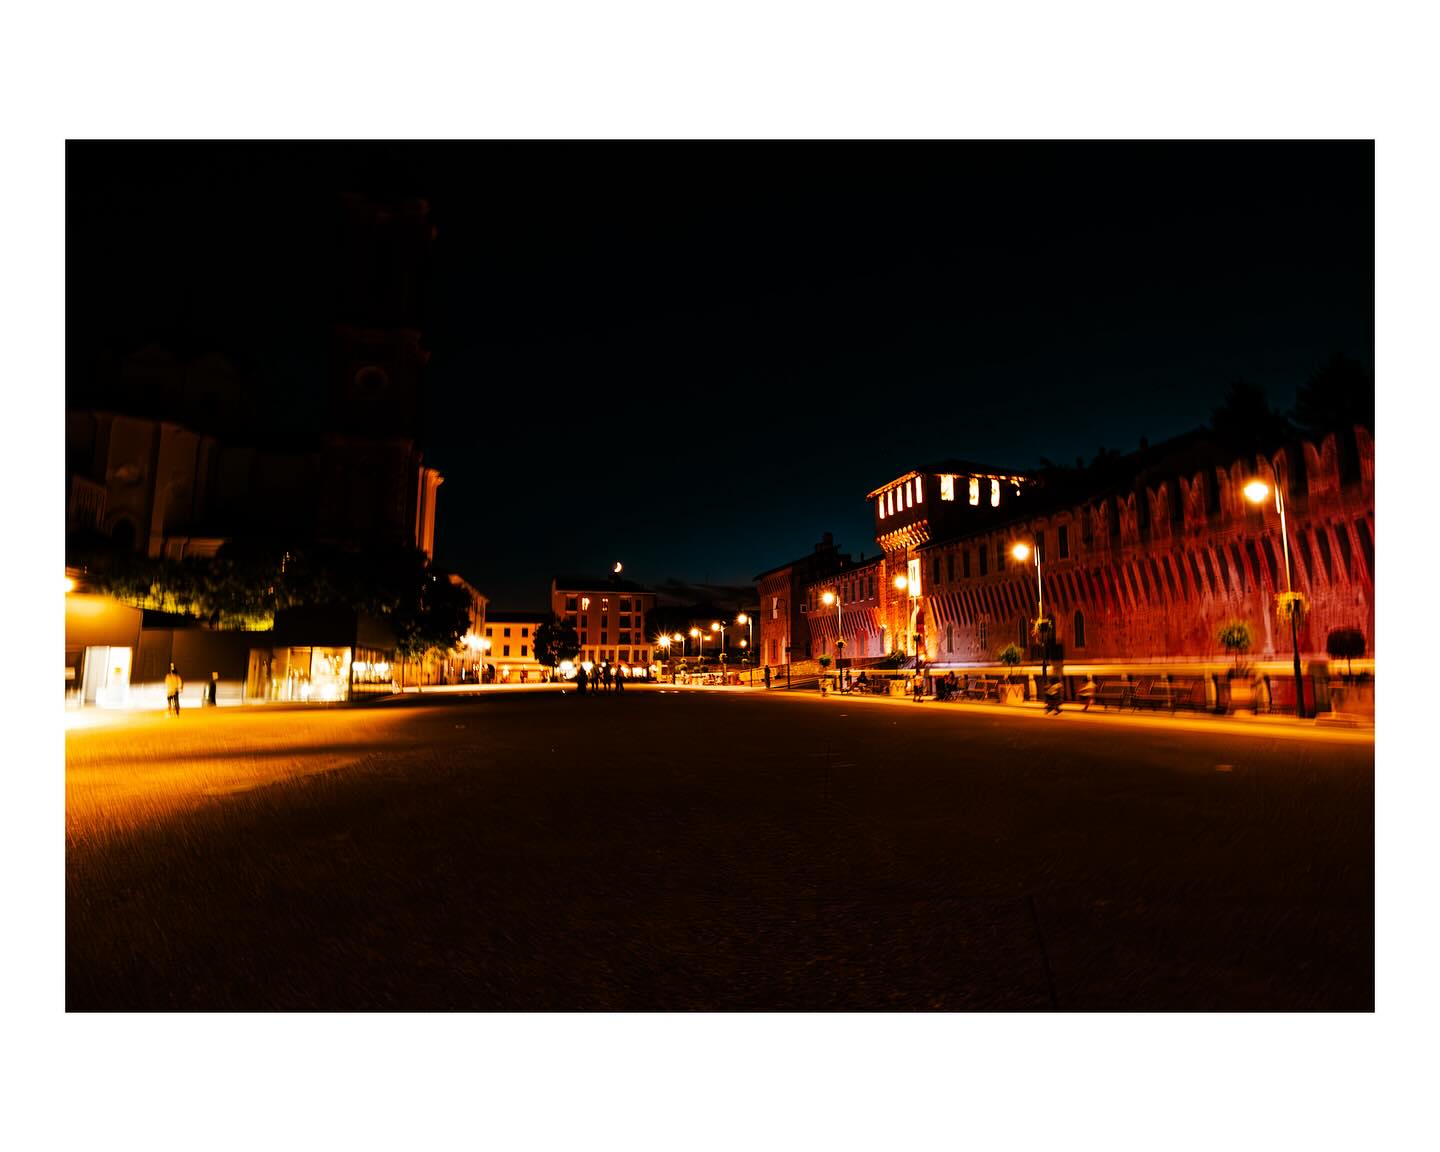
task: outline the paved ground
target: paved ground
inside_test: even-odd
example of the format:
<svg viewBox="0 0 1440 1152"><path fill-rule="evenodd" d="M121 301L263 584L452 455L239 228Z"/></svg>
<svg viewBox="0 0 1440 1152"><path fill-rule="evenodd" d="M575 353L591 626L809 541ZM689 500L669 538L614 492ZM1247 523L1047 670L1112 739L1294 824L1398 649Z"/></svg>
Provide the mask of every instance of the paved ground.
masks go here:
<svg viewBox="0 0 1440 1152"><path fill-rule="evenodd" d="M622 696L584 700L556 691L430 695L361 708L240 708L78 725L67 734L67 1000L69 1009L726 1010L1372 1010L1374 997L1374 739L1295 725L1061 715L980 706L633 687Z"/></svg>

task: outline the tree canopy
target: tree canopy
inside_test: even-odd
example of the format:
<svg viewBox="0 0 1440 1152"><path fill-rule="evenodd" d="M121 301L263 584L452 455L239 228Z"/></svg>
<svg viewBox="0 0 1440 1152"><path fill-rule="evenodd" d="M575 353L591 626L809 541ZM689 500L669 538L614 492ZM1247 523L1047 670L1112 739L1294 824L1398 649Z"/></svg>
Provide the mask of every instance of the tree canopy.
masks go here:
<svg viewBox="0 0 1440 1152"><path fill-rule="evenodd" d="M553 668L563 661L572 660L579 654L580 646L578 634L574 626L552 616L548 621L541 624L536 630L533 638L535 656L538 662Z"/></svg>

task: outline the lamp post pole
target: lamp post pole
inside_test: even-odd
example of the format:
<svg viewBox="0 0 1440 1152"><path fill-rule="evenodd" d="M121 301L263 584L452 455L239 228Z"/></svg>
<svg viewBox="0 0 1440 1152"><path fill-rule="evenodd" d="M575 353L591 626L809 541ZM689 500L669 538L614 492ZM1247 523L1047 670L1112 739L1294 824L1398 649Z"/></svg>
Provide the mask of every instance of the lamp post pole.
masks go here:
<svg viewBox="0 0 1440 1152"><path fill-rule="evenodd" d="M736 623L747 625L747 639L745 646L747 653L749 668L749 677L750 685L753 689L754 683L753 670L755 659L753 645L753 620L749 614L741 612L736 618Z"/></svg>
<svg viewBox="0 0 1440 1152"><path fill-rule="evenodd" d="M1282 534L1282 549L1286 579L1287 606L1290 618L1293 670L1296 699L1296 719L1306 718L1302 673L1298 639L1298 618L1292 583L1287 524L1282 491L1278 482L1274 486L1276 508L1279 515ZM1244 493L1253 503L1260 503L1269 493L1269 486L1264 481L1256 480L1245 486Z"/></svg>
<svg viewBox="0 0 1440 1152"><path fill-rule="evenodd" d="M1044 618L1043 605L1043 587L1041 550L1037 544L1034 551L1037 580L1037 611L1038 619L1043 622ZM1042 681L1048 681L1048 646L1050 631L1041 623L1042 673Z"/></svg>

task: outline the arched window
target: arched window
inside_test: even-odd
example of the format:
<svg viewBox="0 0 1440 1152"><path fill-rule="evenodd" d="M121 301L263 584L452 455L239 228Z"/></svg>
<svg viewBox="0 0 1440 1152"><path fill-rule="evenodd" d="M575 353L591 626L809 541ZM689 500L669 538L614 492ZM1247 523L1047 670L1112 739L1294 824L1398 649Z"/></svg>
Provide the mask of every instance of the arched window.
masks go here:
<svg viewBox="0 0 1440 1152"><path fill-rule="evenodd" d="M1076 610L1073 615L1072 628L1072 641L1075 648L1083 648L1085 644L1085 619L1082 611Z"/></svg>

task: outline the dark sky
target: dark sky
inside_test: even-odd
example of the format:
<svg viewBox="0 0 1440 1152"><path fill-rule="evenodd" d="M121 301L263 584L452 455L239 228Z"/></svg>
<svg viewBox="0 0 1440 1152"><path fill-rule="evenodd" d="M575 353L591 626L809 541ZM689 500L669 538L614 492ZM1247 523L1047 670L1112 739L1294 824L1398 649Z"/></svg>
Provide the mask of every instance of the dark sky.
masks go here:
<svg viewBox="0 0 1440 1152"><path fill-rule="evenodd" d="M874 551L866 492L920 463L955 455L1023 469L1162 439L1204 423L1232 379L1249 378L1287 409L1300 382L1337 350L1373 366L1373 147L1368 143L544 143L71 144L67 154L67 387L72 401L105 388L88 367L98 352L158 339L187 351L222 350L251 364L277 422L319 404L326 384L326 237L339 192L427 198L438 230L428 304L427 460L443 472L436 560L463 572L504 607L542 603L556 571L605 570L618 558L636 579L737 582L804 552L828 529L851 553Z"/></svg>

